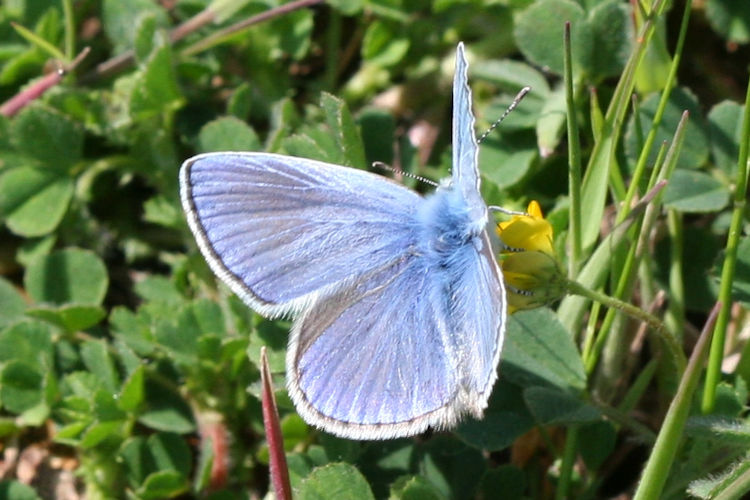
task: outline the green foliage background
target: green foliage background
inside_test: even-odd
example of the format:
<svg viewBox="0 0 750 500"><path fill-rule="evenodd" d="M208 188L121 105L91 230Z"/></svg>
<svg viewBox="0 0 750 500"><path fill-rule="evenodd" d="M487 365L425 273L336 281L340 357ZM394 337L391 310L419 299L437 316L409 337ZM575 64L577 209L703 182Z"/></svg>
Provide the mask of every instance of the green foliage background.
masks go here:
<svg viewBox="0 0 750 500"><path fill-rule="evenodd" d="M87 498L255 498L269 494L268 455L260 409L259 352L268 346L293 488L299 498L602 498L634 491L681 377L657 337L640 335L637 324L619 316L601 331L604 309L570 301L510 317L500 376L484 420L466 422L453 432L385 442L355 442L335 438L307 426L296 414L282 387L288 321L268 321L249 310L212 276L189 233L178 199L177 172L182 161L198 152L264 149L366 169L376 160L437 180L450 170L450 92L456 43L466 42L479 133L499 116L522 85L534 91L481 146L480 166L487 203L522 210L530 199L539 199L555 229L557 251L567 266L570 210L562 22L571 20L572 78L585 172L581 240L582 281L594 266L599 278L586 284L613 294L622 276L635 280L621 299L649 308L663 289L669 303L659 315L688 354L722 287L731 286L734 302L723 373L712 409L700 411L701 385L680 435L662 493L647 498L711 497L749 492L747 409L750 248L747 211L742 218L735 279L720 278L738 176L750 38L750 6L739 0L706 0L691 7L684 52L674 52L686 1L677 1L655 20L641 66L630 66L648 6L617 0L332 1L282 14L230 34L223 29L279 6L279 1L13 0L0 5L0 102L34 87L44 73L66 65L85 47L92 49L79 66L40 98L29 98L20 113L0 117L0 498L57 498L64 489ZM649 171L660 164L659 146L672 143L684 109L691 113L653 226L638 225L616 243L606 239L635 172L665 88L671 90L646 158ZM613 140L616 147L604 170L595 153L611 128L605 113L625 77L632 78L635 98ZM640 235L645 233L650 250L628 271L626 253ZM210 23L174 31L182 22L207 11ZM681 56L675 87L670 86L669 70ZM601 351L589 351L594 338L603 338ZM125 64L99 66L125 54ZM642 179L636 186L642 195L650 184Z"/></svg>

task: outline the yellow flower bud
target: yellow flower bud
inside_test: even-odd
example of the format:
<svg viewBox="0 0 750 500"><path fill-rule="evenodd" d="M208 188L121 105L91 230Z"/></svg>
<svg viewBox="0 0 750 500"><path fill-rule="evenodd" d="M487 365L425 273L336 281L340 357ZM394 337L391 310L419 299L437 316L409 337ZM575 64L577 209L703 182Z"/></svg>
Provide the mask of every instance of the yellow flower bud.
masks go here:
<svg viewBox="0 0 750 500"><path fill-rule="evenodd" d="M525 214L512 216L511 220L498 224L497 232L503 246L499 256L508 294L508 309L511 314L517 310L535 308L546 304L562 296L564 292L564 276L553 247L553 231L551 225L543 217L540 205L535 201L531 201Z"/></svg>

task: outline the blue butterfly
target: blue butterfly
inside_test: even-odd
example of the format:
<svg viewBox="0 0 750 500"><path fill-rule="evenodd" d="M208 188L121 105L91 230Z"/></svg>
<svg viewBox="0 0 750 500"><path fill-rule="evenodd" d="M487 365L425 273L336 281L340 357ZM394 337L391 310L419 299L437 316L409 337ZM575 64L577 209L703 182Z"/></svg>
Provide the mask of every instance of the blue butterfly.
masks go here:
<svg viewBox="0 0 750 500"><path fill-rule="evenodd" d="M265 153L225 152L198 155L186 161L180 171L181 199L191 229L211 269L248 305L267 317L295 316L286 359L288 391L300 415L309 423L331 433L351 439L386 439L419 434L429 427L446 430L467 414L481 418L497 376L506 322L506 300L503 280L491 242L493 224L479 190L478 151L463 44L458 45L453 91L453 173L427 198L389 179L365 171L301 158Z"/></svg>

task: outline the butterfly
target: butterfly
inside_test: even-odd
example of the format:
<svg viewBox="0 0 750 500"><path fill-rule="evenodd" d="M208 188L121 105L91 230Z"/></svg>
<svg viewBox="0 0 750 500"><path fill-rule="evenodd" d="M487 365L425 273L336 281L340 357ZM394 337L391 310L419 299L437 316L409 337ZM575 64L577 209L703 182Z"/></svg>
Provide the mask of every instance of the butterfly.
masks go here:
<svg viewBox="0 0 750 500"><path fill-rule="evenodd" d="M335 435L352 439L386 439L420 434L429 428L448 429L467 415L481 418L496 380L506 324L505 284L493 250L494 227L480 192L478 149L463 43L458 44L453 89L453 173L426 197L392 180L363 170L278 154L247 152L225 152L202 154L186 160L180 171L181 200L191 230L201 251L214 273L251 308L268 317L295 316L286 356L287 388L299 414L309 423Z"/></svg>

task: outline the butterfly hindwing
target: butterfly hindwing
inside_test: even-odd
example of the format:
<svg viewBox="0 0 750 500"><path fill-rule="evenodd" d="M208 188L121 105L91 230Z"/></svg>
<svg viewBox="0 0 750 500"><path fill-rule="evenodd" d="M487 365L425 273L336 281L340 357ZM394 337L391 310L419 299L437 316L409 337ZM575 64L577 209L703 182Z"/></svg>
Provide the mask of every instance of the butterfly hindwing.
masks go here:
<svg viewBox="0 0 750 500"><path fill-rule="evenodd" d="M355 285L313 305L295 324L287 357L287 376L290 393L299 412L310 422L338 435L359 439L382 439L416 434L430 427L441 429L450 427L466 414L481 415L491 391L502 340L501 324L504 311L503 288L488 251L478 251L473 244L460 247L455 265L460 268L447 271L435 270L432 259L423 254L408 256L393 266L374 272Z"/></svg>

